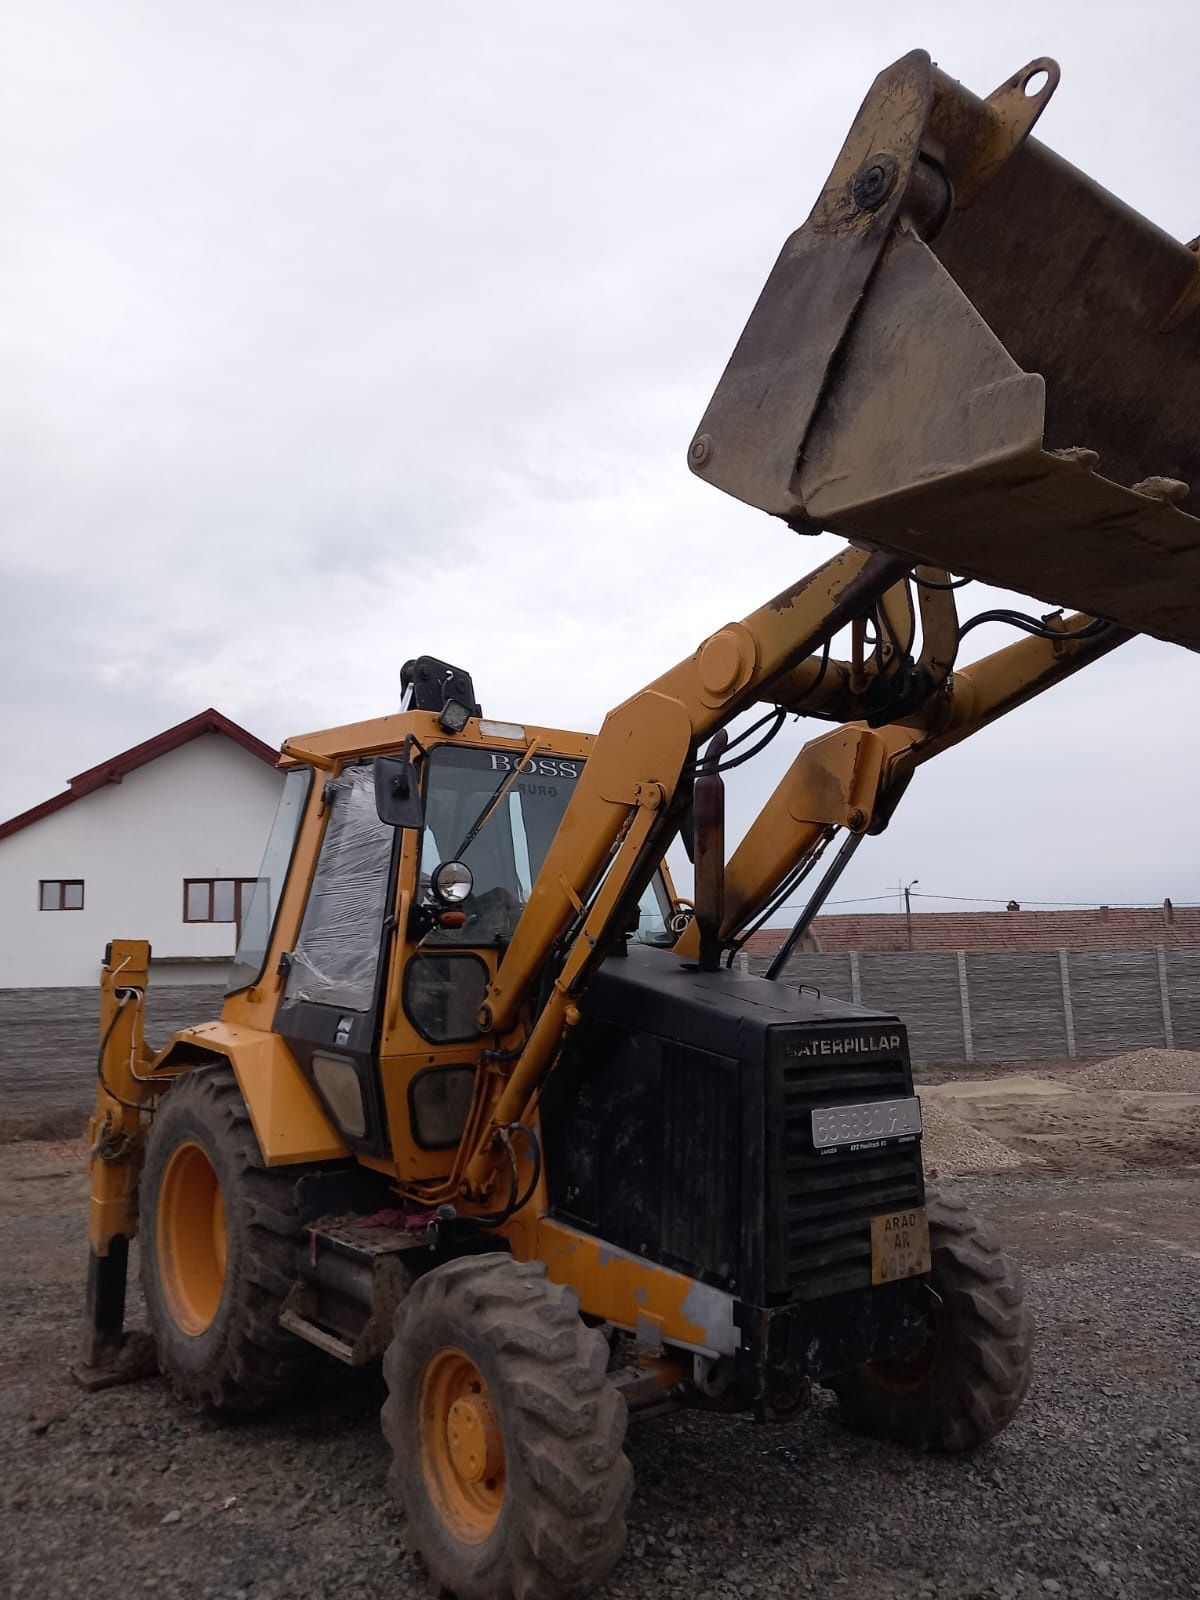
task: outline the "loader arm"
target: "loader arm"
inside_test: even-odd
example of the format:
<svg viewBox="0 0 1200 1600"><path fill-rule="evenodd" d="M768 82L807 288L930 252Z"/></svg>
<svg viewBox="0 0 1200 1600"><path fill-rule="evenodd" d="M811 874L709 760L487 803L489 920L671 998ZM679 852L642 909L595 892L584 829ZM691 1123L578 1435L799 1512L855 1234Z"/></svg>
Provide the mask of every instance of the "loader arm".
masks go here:
<svg viewBox="0 0 1200 1600"><path fill-rule="evenodd" d="M1052 622L1057 638L1025 638L951 673L958 632L953 597L938 581L920 591L924 636L919 664L902 649L882 647L884 631L897 628L907 577L890 562L848 551L745 620L713 634L694 655L609 715L483 1006L480 1025L501 1032L511 1029L545 966L560 961L540 1010L489 1116L481 1122L473 1151L464 1146L455 1170L477 1194L494 1175L495 1130L522 1119L579 1014L573 1000L615 939L679 828L699 744L758 699L799 711L835 704L863 715L885 695L906 692L886 682L923 668L918 703L895 702L895 720L873 728L858 720L808 743L770 798L726 868L720 943L726 946L764 908L800 865L817 854L840 827L858 835L883 829L917 766L1116 648L1133 634L1082 615ZM872 665L828 661L828 640L846 622L859 625L870 615L880 623L881 650ZM701 932L697 919L674 947L685 958L700 954Z"/></svg>
<svg viewBox="0 0 1200 1600"><path fill-rule="evenodd" d="M468 1189L481 1193L496 1171L492 1146L497 1129L518 1120L552 1064L567 1030L577 1018L573 999L627 917L667 851L691 792L689 767L700 743L766 694L769 687L856 618L867 615L904 574L904 561L872 551L846 550L739 622L720 628L689 657L608 715L534 885L515 933L485 997L478 1020L482 1031L511 1033L543 972L556 967L550 987L473 1153L464 1148Z"/></svg>
<svg viewBox="0 0 1200 1600"><path fill-rule="evenodd" d="M609 909L637 898L658 866L679 825L680 802L687 802L697 746L757 700L794 710L797 695L816 704L852 707L843 717L865 715L872 701L898 715L896 679L907 666L917 675L925 699L942 689L953 664L958 625L952 595L944 591L946 574L930 568L935 587L921 589L922 652L915 663L895 640L915 616L902 563L847 550L739 623L730 623L702 643L694 654L609 714L528 900L527 908L484 1001L481 1026L501 1033L512 1027L537 975L573 922L587 923L586 947L594 951L609 923L588 900L601 877L603 905ZM874 617L880 632L879 658L856 668L828 659L829 640L847 622L858 628ZM828 670L828 699L817 701L813 680L825 677ZM824 646L820 668L810 652Z"/></svg>
<svg viewBox="0 0 1200 1600"><path fill-rule="evenodd" d="M886 826L917 768L1135 637L1114 625L1076 639L1094 620L1077 613L1058 622L1059 639L1023 638L955 671L913 717L874 729L859 720L817 737L803 747L731 857L725 875L725 914L721 927L722 944L733 942L768 907L797 871L820 851L839 828L856 835L880 832ZM847 700L837 683L849 673L849 663L827 664L823 679L834 684L823 703ZM693 958L699 950L699 933L692 923L675 946L677 953ZM815 675L816 662L809 673L796 672L793 681ZM789 709L810 709L802 699ZM822 704L821 690L809 698Z"/></svg>

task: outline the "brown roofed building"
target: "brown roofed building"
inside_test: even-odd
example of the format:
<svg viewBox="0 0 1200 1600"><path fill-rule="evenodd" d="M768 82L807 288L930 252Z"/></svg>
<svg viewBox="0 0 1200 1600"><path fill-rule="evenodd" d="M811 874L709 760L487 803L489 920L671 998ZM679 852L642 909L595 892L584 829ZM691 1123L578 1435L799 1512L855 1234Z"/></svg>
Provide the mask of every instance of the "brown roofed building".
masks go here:
<svg viewBox="0 0 1200 1600"><path fill-rule="evenodd" d="M1200 906L1173 906L1169 900L1152 907L1099 907L1091 909L1028 909L985 911L912 912L910 947L909 921L903 912L822 915L817 918L802 948L827 953L921 950L997 950L1112 949L1169 946L1200 947ZM752 937L746 948L751 957L772 954L787 936L788 928L764 929Z"/></svg>

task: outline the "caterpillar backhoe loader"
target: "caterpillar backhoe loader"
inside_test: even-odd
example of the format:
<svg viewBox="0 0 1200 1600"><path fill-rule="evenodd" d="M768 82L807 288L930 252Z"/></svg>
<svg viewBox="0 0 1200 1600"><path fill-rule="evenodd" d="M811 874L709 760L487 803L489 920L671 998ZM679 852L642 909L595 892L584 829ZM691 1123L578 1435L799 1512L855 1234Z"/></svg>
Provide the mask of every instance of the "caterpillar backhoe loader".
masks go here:
<svg viewBox="0 0 1200 1600"><path fill-rule="evenodd" d="M297 1391L318 1360L383 1361L393 1486L415 1544L436 1581L464 1597L578 1596L603 1579L621 1552L632 1476L622 1443L628 1416L686 1405L784 1422L827 1384L851 1425L924 1449L970 1450L1011 1421L1028 1386L1031 1332L1019 1275L989 1227L923 1185L920 1118L902 1019L782 983L782 964L856 846L884 828L918 766L1143 632L1199 646L1198 260L1029 136L1059 77L1052 61L1035 61L984 102L916 52L876 80L810 218L784 246L688 452L692 471L798 530L842 533L848 548L612 710L597 737L487 718L468 672L424 656L408 664L401 712L285 742L283 792L220 1019L184 1029L156 1053L142 1039L149 946L114 940L104 959L83 1382L114 1382L138 1364L123 1324L128 1246L139 1231L141 1281L158 1365L186 1405L251 1411ZM823 720L726 861L721 774L775 737L792 714ZM807 879L808 906L767 977L748 976L731 958ZM959 622L956 589L969 576L1016 588L1069 613L990 612ZM963 665L963 639L980 620L1009 620L1025 637ZM694 902L680 899L663 863L678 834L695 860ZM757 720L730 741L730 721L757 707Z"/></svg>

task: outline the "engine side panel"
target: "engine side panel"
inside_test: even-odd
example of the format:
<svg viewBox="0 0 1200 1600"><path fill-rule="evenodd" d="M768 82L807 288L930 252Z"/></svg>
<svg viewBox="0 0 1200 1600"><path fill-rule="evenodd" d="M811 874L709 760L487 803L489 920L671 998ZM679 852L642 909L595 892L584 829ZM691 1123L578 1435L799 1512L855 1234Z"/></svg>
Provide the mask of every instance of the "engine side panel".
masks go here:
<svg viewBox="0 0 1200 1600"><path fill-rule="evenodd" d="M724 1289L739 1288L741 1139L739 1108L740 1070L739 1061L640 1030L635 1019L627 1023L584 1018L543 1094L541 1113L551 1214L634 1254L658 1262Z"/></svg>

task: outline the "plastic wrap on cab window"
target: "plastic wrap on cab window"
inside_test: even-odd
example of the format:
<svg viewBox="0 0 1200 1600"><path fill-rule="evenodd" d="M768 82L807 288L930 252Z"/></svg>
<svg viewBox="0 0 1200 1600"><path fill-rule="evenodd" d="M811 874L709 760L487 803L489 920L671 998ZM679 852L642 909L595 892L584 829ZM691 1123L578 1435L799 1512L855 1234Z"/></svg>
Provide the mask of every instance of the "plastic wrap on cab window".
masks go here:
<svg viewBox="0 0 1200 1600"><path fill-rule="evenodd" d="M373 768L367 764L348 768L336 782L334 800L286 986L286 998L333 1005L362 1013L371 1008L382 941L382 927L394 830L380 821L376 811Z"/></svg>

